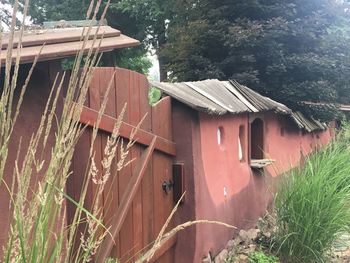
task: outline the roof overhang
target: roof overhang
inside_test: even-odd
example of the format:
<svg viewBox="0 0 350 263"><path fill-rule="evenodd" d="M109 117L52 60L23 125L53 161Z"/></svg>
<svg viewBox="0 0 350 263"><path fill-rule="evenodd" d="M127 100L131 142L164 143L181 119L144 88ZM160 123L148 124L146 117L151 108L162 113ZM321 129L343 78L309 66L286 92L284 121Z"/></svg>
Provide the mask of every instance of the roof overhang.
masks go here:
<svg viewBox="0 0 350 263"><path fill-rule="evenodd" d="M288 116L295 122L299 129L303 129L309 132L326 129L327 125L316 120L311 117L306 117L300 112L294 112L283 104L262 95L240 84L236 81L220 81L215 79L192 82L186 82L170 83L153 81L149 85L156 87L166 94L194 109L208 114L217 115L232 114L265 112L272 111L276 113Z"/></svg>
<svg viewBox="0 0 350 263"><path fill-rule="evenodd" d="M22 39L22 48L20 51L20 63L30 63L34 61L35 57L39 55L41 48L42 52L38 60L41 61L55 60L76 55L81 49L86 53L92 48L95 52L98 48L100 52L104 52L111 51L115 49L130 47L140 45L139 41L122 34L119 30L114 29L108 26L102 26L99 28L93 26L89 32L87 27L74 28L52 29L37 30L29 32L25 32ZM0 62L3 67L6 60L7 50L9 43L9 35L4 35L2 42L0 53ZM19 34L17 31L14 36L14 40L13 45L14 49L12 53L12 63L14 63L16 59L18 51ZM88 33L89 38L84 45L83 40Z"/></svg>

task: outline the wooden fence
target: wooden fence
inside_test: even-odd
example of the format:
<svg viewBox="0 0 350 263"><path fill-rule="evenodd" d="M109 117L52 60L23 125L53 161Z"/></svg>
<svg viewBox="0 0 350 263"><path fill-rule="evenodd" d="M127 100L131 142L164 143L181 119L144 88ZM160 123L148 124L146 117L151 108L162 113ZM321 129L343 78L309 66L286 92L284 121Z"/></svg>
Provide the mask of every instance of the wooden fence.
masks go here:
<svg viewBox="0 0 350 263"><path fill-rule="evenodd" d="M114 76L112 89L110 93L105 113L102 118L94 147L95 151L95 160L98 170L102 171L101 159L107 138L111 133L115 122L125 103L127 103L127 108L121 130L121 134L126 143L132 129L146 116L135 138L137 142L133 147L127 160L136 159L115 176L111 178L103 194L103 209L105 226L110 227L111 233L115 233L114 240L108 235L104 241L95 262L101 262L108 256L120 258L121 262L133 262L137 257L151 246L174 206L173 191L166 193L162 187L164 183L172 180L172 159L175 154L175 146L172 140L171 107L169 98L164 98L153 107L148 104L148 82L145 76L128 70L116 68L96 68L93 77L89 92L88 100L81 116L81 123L91 125L96 122L98 112L110 80ZM68 194L78 200L84 173L87 166L92 129L87 129L82 136L76 148L73 163L73 174L67 185ZM176 242L176 238L171 238L154 257L153 262L173 262L173 248ZM94 193L94 185L90 184L86 202L87 207L91 206ZM74 208L68 204L68 220L72 215Z"/></svg>

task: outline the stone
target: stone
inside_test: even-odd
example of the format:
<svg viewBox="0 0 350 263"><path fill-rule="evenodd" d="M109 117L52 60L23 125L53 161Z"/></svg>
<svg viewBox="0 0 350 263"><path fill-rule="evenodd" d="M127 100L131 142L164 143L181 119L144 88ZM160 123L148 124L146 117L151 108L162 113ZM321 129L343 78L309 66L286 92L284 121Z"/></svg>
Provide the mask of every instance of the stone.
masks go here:
<svg viewBox="0 0 350 263"><path fill-rule="evenodd" d="M257 239L260 232L260 230L258 229L251 229L247 231L243 230L240 230L239 235L239 236L241 239L245 244L250 244Z"/></svg>
<svg viewBox="0 0 350 263"><path fill-rule="evenodd" d="M227 243L226 248L228 251L232 251L235 247L236 245L234 240L229 240Z"/></svg>
<svg viewBox="0 0 350 263"><path fill-rule="evenodd" d="M243 242L240 236L237 236L233 241L234 246L236 247L242 244Z"/></svg>
<svg viewBox="0 0 350 263"><path fill-rule="evenodd" d="M229 250L225 249L221 251L215 258L214 262L217 263L224 263L224 262L228 255L228 251Z"/></svg>
<svg viewBox="0 0 350 263"><path fill-rule="evenodd" d="M238 261L236 262L240 263L243 263L248 262L248 256L243 254L242 254L237 257Z"/></svg>
<svg viewBox="0 0 350 263"><path fill-rule="evenodd" d="M243 255L248 255L256 250L256 246L255 244L251 244L249 245L240 251L240 253L245 254Z"/></svg>
<svg viewBox="0 0 350 263"><path fill-rule="evenodd" d="M203 258L202 263L212 263L212 262L208 257L204 259Z"/></svg>
<svg viewBox="0 0 350 263"><path fill-rule="evenodd" d="M245 230L240 230L239 233L239 238L240 238L242 242L247 244L251 242L250 241L247 233Z"/></svg>
<svg viewBox="0 0 350 263"><path fill-rule="evenodd" d="M251 229L246 232L249 239L252 240L256 240L260 232L260 230L258 229Z"/></svg>
<svg viewBox="0 0 350 263"><path fill-rule="evenodd" d="M268 231L263 231L262 234L264 236L267 238L270 238L271 237L271 233Z"/></svg>

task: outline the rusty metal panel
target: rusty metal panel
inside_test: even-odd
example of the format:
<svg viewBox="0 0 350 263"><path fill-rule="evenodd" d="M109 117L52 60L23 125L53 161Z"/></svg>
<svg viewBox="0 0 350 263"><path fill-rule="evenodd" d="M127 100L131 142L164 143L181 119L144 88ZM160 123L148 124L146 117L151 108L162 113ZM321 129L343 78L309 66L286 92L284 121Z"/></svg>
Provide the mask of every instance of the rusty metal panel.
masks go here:
<svg viewBox="0 0 350 263"><path fill-rule="evenodd" d="M232 113L240 113L250 111L248 107L229 91L226 88L224 84L218 80L213 79L211 80L207 80L195 82L186 82L185 84L199 93L208 99L212 101L229 112Z"/></svg>
<svg viewBox="0 0 350 263"><path fill-rule="evenodd" d="M210 114L223 115L228 111L218 105L196 91L192 89L184 83L177 83L155 82L151 82L151 86L153 86L159 89L166 94L187 105L199 111L202 111Z"/></svg>
<svg viewBox="0 0 350 263"><path fill-rule="evenodd" d="M231 85L251 103L254 107L260 111L264 111L273 110L279 113L286 114L288 114L292 112L288 107L281 103L275 101L267 97L263 96L256 92L240 84L236 81L232 80L230 80Z"/></svg>
<svg viewBox="0 0 350 263"><path fill-rule="evenodd" d="M300 129L304 129L309 132L326 129L326 125L312 118L308 118L299 112L294 112L283 104L264 96L233 80L227 81L221 81L214 79L206 80L194 82L169 83L163 82L151 82L152 86L160 89L161 91L179 101L195 109L195 110L215 115L222 115L227 113L236 114L245 112L252 113L271 111L280 114L289 116Z"/></svg>

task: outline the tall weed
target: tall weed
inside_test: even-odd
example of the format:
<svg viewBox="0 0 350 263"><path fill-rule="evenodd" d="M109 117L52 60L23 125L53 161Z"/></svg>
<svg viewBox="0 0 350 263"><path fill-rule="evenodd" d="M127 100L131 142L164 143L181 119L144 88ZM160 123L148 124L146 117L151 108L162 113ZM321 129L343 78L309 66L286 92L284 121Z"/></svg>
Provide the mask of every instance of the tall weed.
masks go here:
<svg viewBox="0 0 350 263"><path fill-rule="evenodd" d="M350 144L349 137L350 129L347 125L340 134L329 145L308 157L304 167L296 169L287 174L285 179L281 185L276 196L275 210L277 219L277 230L275 246L285 262L327 262L326 255L331 248L333 243L341 233L349 231L350 221Z"/></svg>
<svg viewBox="0 0 350 263"><path fill-rule="evenodd" d="M105 235L109 232L103 225L103 220L100 205L101 194L109 177L113 176L110 170L120 140L118 138L122 114L115 124L112 135L108 138L104 156L102 161L103 171L97 171L94 159L94 142L97 132L97 127L106 106L108 91L106 93L99 114L99 118L93 130L90 148L89 164L86 168L85 180L79 200L74 200L65 193L66 180L71 174L70 170L75 146L85 128L79 122L82 109L85 101L95 65L99 62L100 57L99 53L100 41L95 34L92 47L83 59L84 52L92 27L86 27L81 39L82 49L77 55L69 79L62 108L58 113L58 102L63 90L63 84L67 77L66 73L57 74L38 127L34 133L26 135L30 139L28 145L18 144L18 154L15 163L12 176L12 185L7 185L3 180L12 135L25 93L33 71L40 55L36 58L28 75L24 85L19 93L19 98L15 98L15 92L20 64L20 56L21 48L13 49L13 42L16 26L15 22L19 4L17 0L14 3L12 23L8 36L9 44L6 50L1 52L7 52L4 75L4 85L1 92L0 103L0 179L11 195L11 205L10 229L1 262L87 262L91 261ZM84 205L87 187L91 181L96 185L97 191L91 211L85 210ZM66 225L66 201L74 203L77 207L72 224ZM87 18L95 19L102 0L91 2ZM80 235L77 231L78 227L84 220L87 226L87 235ZM23 21L24 23L29 1L25 0ZM121 149L126 155L133 142ZM33 180L39 173L41 179L33 186ZM19 34L19 41L18 45L20 48L23 31L23 26ZM55 138L53 144L49 144L47 139L51 136ZM118 167L122 168L125 157L118 162ZM109 4L107 4L101 19L103 19ZM50 158L46 156L44 152L51 152ZM111 88L111 81L107 90ZM97 179L98 172L101 176Z"/></svg>
<svg viewBox="0 0 350 263"><path fill-rule="evenodd" d="M98 128L107 103L108 92L112 86L114 76L110 81L99 112L97 121L93 129L90 141L89 158L85 173L81 175L84 179L81 189L80 200L75 200L66 194L67 179L71 176L71 167L75 146L86 127L80 123L80 117L93 73L94 68L100 61L99 48L102 40L95 35L92 46L86 55L83 51L86 47L92 27L86 27L81 39L82 49L77 55L68 81L66 73L57 74L46 105L39 124L34 133L26 135L30 139L28 145L18 144L18 153L12 174L6 176L12 176L12 185L7 185L4 180L5 167L8 163L8 150L11 146L11 138L32 73L40 56L40 52L35 60L24 84L19 93L19 97L15 98L15 92L20 64L20 47L14 55L13 42L16 26L16 15L20 5L18 0L14 0L13 21L10 30L8 48L0 52L7 52L4 76L4 83L0 96L0 181L7 189L11 197L11 207L10 230L8 234L7 243L3 249L1 262L9 263L44 262L91 262L96 255L105 237L110 234L103 224L102 194L108 181L112 176L117 176L111 168L113 162L119 171L130 162L125 161L134 142L133 138L139 126L132 131L129 142L125 145L119 137L119 129L122 121L124 109L117 120L114 127L113 132L107 140L101 165L96 165L95 160L94 143L97 136ZM144 252L139 262L150 261L161 245L178 232L195 224L215 224L227 227L234 228L224 223L201 220L184 223L167 232L164 232L176 210L177 205L165 225L150 249ZM103 0L92 0L87 15L87 19L95 20ZM86 209L85 203L88 187L92 182L96 191L90 211ZM66 202L71 202L77 207L71 223L67 226L66 211ZM23 22L25 21L29 0L25 0L24 6ZM58 101L64 90L65 95L62 107L58 107ZM104 19L110 1L108 0L100 19ZM79 233L82 223L86 225L85 234ZM40 173L40 179L33 185L33 179ZM19 34L19 48L23 32L23 26ZM118 161L115 159L117 148L120 152ZM54 139L54 143L48 143L49 137ZM3 35L0 31L0 44ZM49 157L43 153L51 152ZM102 171L98 171L97 167L102 167ZM68 82L67 88L62 86Z"/></svg>

